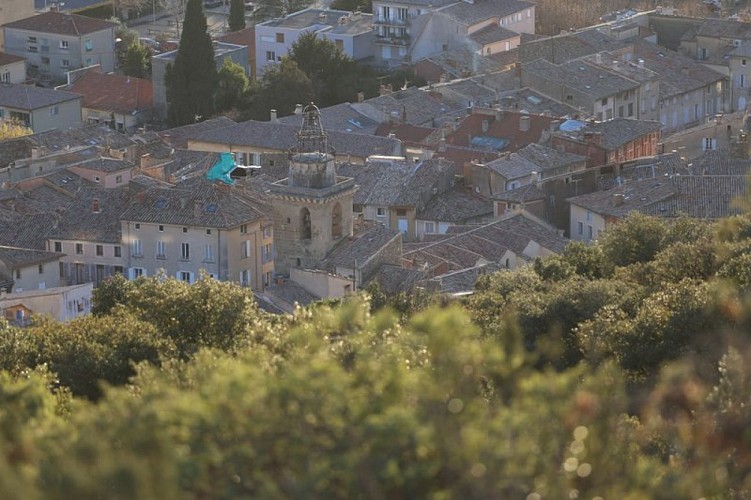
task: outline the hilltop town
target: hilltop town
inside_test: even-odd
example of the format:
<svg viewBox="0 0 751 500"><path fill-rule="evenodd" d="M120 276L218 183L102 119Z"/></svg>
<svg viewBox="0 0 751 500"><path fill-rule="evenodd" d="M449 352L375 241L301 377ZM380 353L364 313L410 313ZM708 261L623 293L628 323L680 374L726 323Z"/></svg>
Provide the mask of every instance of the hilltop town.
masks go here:
<svg viewBox="0 0 751 500"><path fill-rule="evenodd" d="M334 94L313 85L316 95L335 103L308 102L297 95L278 96L280 105L260 89L246 109L239 93L211 116L189 114L189 123L176 122L176 91L170 88L169 74L181 58L177 31L169 41L163 31L176 25L170 12L123 6L125 24L83 15L85 6L52 3L36 11L31 1L14 0L19 8L0 12L0 119L23 132L0 142L0 305L7 319L23 326L35 312L65 320L89 313L93 288L117 273L130 279L161 274L191 283L205 277L249 287L262 307L278 313L325 298L338 298L374 284L391 295L421 289L451 296L469 294L483 274L527 266L538 258L562 253L570 241L591 242L634 211L669 219L684 216L714 220L738 213L731 200L746 193L751 151L745 123L751 73L751 25L714 8L706 17L686 17L674 8L620 12L603 18L600 24L550 35L538 35L536 4L525 0L372 1L372 13L303 6L299 10L261 15L261 8L245 1L244 27L229 31L230 2L203 2L201 6L216 68L236 67L250 87L283 73L303 40L315 47L332 48L346 63L406 77L401 85L380 77L371 91L355 83ZM123 55L141 50L148 61L148 72L134 76ZM158 38L136 36L126 51L121 44L129 26ZM322 76L325 87L337 78L336 73Z"/></svg>

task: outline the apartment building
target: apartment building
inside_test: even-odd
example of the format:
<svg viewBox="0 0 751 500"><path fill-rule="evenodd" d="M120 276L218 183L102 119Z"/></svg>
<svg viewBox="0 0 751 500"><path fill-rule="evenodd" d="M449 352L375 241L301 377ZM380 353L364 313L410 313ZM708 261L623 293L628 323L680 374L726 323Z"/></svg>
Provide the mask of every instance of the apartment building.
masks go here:
<svg viewBox="0 0 751 500"><path fill-rule="evenodd" d="M112 72L115 68L115 23L83 16L50 11L6 24L2 27L5 43L5 52L26 58L28 62L28 76L46 84L64 82L68 71L97 64L101 66L103 72Z"/></svg>
<svg viewBox="0 0 751 500"><path fill-rule="evenodd" d="M272 282L274 266L273 233L269 207L261 191L251 190L239 185L233 186L212 182L200 176L171 187L152 187L136 194L128 208L122 213L120 227L129 277L151 276L162 271L168 276L192 283L203 273L223 281L231 281L261 291Z"/></svg>

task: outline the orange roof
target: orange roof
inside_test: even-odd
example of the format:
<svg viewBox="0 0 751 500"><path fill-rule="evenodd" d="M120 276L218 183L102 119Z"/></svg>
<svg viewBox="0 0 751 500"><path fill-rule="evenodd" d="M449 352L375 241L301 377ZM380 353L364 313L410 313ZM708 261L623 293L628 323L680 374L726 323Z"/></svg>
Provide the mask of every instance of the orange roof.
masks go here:
<svg viewBox="0 0 751 500"><path fill-rule="evenodd" d="M463 119L455 131L446 137L446 142L451 145L463 147L472 147L470 142L472 137L483 136L506 139L510 142L502 149L511 153L531 143L538 142L544 130L548 129L555 118L549 116L537 115L504 110L499 122L493 114L472 114ZM522 117L528 121L528 129L524 130L521 124ZM487 131L483 131L483 121L487 121Z"/></svg>
<svg viewBox="0 0 751 500"><path fill-rule="evenodd" d="M143 79L111 74L105 74L93 71L88 71L77 80L69 86L69 90L83 95L82 107L110 112L127 113L148 109L152 107L153 89L151 81Z"/></svg>

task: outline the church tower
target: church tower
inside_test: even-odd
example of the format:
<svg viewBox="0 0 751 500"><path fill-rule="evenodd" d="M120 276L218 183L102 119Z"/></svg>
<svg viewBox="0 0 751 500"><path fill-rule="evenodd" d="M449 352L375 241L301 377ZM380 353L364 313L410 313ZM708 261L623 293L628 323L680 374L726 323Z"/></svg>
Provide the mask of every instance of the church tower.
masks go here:
<svg viewBox="0 0 751 500"><path fill-rule="evenodd" d="M315 268L340 239L353 235L353 198L357 189L352 178L337 177L335 169L335 160L329 145L327 134L323 128L318 108L311 103L303 111L303 123L297 135L297 144L290 157L288 177L271 185L270 193L272 200L274 228L275 268L277 274L288 275L290 268Z"/></svg>

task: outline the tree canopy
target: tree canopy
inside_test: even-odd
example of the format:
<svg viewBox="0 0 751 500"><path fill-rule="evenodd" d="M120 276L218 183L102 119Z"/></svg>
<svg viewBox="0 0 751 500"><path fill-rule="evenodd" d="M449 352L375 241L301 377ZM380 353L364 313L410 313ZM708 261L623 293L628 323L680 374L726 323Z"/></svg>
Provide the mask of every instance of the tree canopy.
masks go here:
<svg viewBox="0 0 751 500"><path fill-rule="evenodd" d="M216 89L217 73L212 41L207 31L207 24L201 0L188 0L180 43L174 63L167 66L165 78L168 106L168 121L173 126L179 126L210 118L214 112L214 94Z"/></svg>
<svg viewBox="0 0 751 500"><path fill-rule="evenodd" d="M245 18L245 5L244 0L231 0L230 5L230 10L228 20L228 25L229 31L238 31L243 29L246 27Z"/></svg>
<svg viewBox="0 0 751 500"><path fill-rule="evenodd" d="M272 316L259 309L248 289L202 277L193 285L160 276L136 279L113 278L95 290L94 315L63 324L41 318L26 330L0 324L0 498L281 498L745 498L751 495L751 438L749 434L751 300L747 265L751 249L751 218L743 215L716 223L631 217L591 245L572 244L562 255L541 260L519 271L504 271L483 277L471 297L449 301L424 294L389 296L374 286L358 295L296 309L293 315Z"/></svg>

